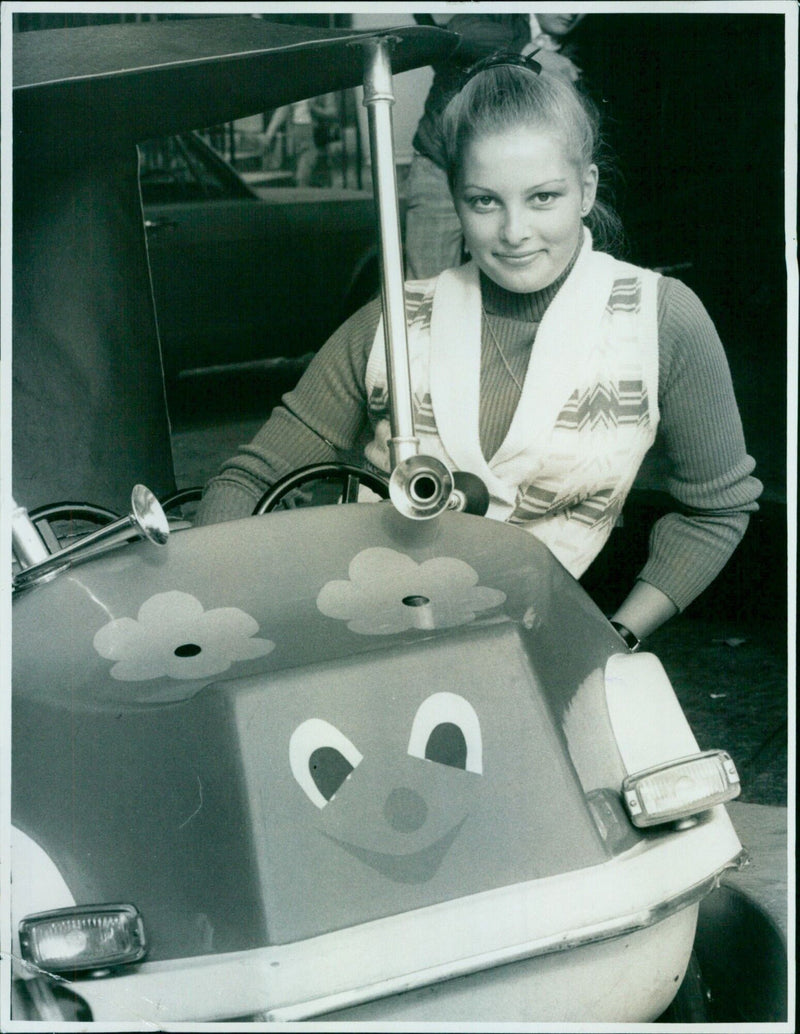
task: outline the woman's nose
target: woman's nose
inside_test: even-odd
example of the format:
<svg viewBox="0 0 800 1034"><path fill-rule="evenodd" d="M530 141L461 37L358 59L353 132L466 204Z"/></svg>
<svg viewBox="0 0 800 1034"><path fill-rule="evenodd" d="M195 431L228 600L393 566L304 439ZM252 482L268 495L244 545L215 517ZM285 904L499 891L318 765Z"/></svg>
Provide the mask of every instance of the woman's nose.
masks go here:
<svg viewBox="0 0 800 1034"><path fill-rule="evenodd" d="M510 245L517 246L527 240L531 235L530 212L524 207L510 207L506 209L501 231L503 240Z"/></svg>

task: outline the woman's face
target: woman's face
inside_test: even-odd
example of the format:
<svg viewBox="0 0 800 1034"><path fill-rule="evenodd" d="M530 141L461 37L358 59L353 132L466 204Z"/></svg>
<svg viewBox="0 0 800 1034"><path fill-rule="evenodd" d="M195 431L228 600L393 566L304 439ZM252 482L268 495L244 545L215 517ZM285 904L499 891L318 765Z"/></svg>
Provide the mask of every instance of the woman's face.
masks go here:
<svg viewBox="0 0 800 1034"><path fill-rule="evenodd" d="M510 130L473 139L465 148L461 169L455 186L454 201L462 226L467 248L483 272L506 290L519 293L537 291L551 284L567 267L581 240L582 218L594 204L598 174L594 164L582 171L568 157L558 136L546 130L516 127Z"/></svg>

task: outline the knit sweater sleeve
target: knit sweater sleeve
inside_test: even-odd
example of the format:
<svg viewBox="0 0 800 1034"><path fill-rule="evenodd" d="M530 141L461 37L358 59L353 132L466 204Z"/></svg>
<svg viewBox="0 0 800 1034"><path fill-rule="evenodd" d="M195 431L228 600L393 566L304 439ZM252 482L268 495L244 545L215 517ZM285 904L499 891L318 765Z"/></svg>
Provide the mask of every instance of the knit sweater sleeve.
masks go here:
<svg viewBox="0 0 800 1034"><path fill-rule="evenodd" d="M746 452L743 430L724 350L712 321L697 296L682 282L664 277L659 282L658 312L659 324L659 437L667 455L667 488L680 507L657 521L650 535L649 557L638 578L659 588L682 610L716 578L741 540L763 486L752 474L756 463Z"/></svg>
<svg viewBox="0 0 800 1034"><path fill-rule="evenodd" d="M225 463L207 485L196 518L196 524L210 524L249 516L265 490L287 473L309 464L336 461L354 447L366 423L365 370L380 316L380 299L376 299L359 310L338 328L313 359L294 390L286 394L251 442Z"/></svg>

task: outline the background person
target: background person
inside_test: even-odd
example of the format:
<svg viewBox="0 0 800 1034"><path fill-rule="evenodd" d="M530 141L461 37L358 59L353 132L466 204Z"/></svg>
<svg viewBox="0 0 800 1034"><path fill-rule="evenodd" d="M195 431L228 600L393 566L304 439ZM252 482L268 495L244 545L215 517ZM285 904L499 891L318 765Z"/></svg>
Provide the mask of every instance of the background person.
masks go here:
<svg viewBox="0 0 800 1034"><path fill-rule="evenodd" d="M465 68L497 51L517 52L524 55L536 51L536 58L545 70L575 81L580 77L580 70L570 57L560 52L566 35L586 16L564 12L560 14L478 14L457 15L440 24L463 37L456 54L434 67L434 78L413 141L414 152L408 174L404 245L407 279L420 279L436 275L444 269L459 265L463 256L463 236L447 182L440 120L446 105L459 87ZM419 21L433 21L429 16L414 16Z"/></svg>
<svg viewBox="0 0 800 1034"><path fill-rule="evenodd" d="M263 150L268 154L278 130L285 126L287 134L287 152L293 156L295 186L324 185L316 182L316 177L320 174L325 178L324 162L330 127L338 121L334 95L328 94L320 97L300 101L275 109L265 132Z"/></svg>
<svg viewBox="0 0 800 1034"><path fill-rule="evenodd" d="M597 120L591 105L562 77L514 65L496 63L474 75L449 105L443 122L447 173L472 262L405 288L419 451L480 476L491 493L489 517L518 525L538 537L577 579L606 543L645 454L660 434L669 462L668 487L677 505L653 525L648 560L614 617L635 637L642 638L694 599L716 577L742 537L761 490L746 449L726 359L715 328L698 298L683 283L615 259L594 247L613 242L618 229L613 213L598 199ZM255 438L211 480L197 516L200 524L248 515L267 486L305 464L333 461L359 448L370 466L388 472L388 398L379 302L361 308L331 337Z"/></svg>

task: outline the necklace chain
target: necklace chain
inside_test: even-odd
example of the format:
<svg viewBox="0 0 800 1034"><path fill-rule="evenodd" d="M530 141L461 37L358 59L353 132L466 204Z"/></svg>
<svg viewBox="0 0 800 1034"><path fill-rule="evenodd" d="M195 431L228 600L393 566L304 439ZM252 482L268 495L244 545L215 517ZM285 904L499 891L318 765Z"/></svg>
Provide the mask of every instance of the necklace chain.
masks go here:
<svg viewBox="0 0 800 1034"><path fill-rule="evenodd" d="M512 369L500 345L499 341L489 320L485 308L481 305L482 314L484 323L488 330L490 338L496 349L508 373L521 395L523 390L522 385Z"/></svg>

